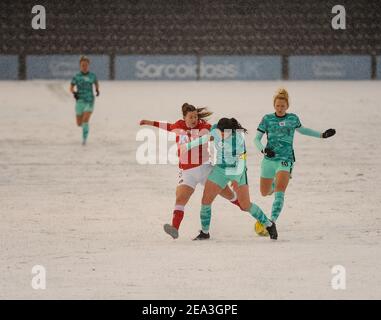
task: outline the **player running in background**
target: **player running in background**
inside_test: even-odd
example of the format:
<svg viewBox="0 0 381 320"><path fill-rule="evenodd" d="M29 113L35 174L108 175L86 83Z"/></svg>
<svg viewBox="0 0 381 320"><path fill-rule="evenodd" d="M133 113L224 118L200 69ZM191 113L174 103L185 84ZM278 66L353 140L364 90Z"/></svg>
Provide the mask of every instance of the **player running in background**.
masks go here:
<svg viewBox="0 0 381 320"><path fill-rule="evenodd" d="M178 230L183 219L185 207L198 184L204 185L208 175L212 169L209 152L207 144L198 147L197 152L180 152L180 148L178 148L179 166L179 178L178 185L176 189L176 200L173 213L172 224L165 224L164 227L165 232L172 236L175 240L179 234ZM182 106L183 119L179 120L173 124L147 120L141 120L140 125L148 125L160 128L176 134L176 142L178 147L182 144L208 134L211 126L205 119L212 114L205 108L198 108L185 102ZM220 193L226 199L239 206L236 195L227 185Z"/></svg>
<svg viewBox="0 0 381 320"><path fill-rule="evenodd" d="M274 201L272 206L271 221L277 221L283 207L284 201L284 196L291 174L295 159L293 145L294 132L296 131L304 135L319 138L327 138L332 136L337 132L333 129L329 129L322 133L308 128L303 127L297 115L292 113L287 113L289 106L289 96L287 91L283 88L278 90L274 96L273 101L275 112L264 116L258 127L256 136L254 142L257 149L264 154L261 166L260 191L263 196L271 195L275 192ZM258 234L263 235L268 235L263 227L257 222L255 227ZM267 136L267 145L265 146L260 142L265 132Z"/></svg>
<svg viewBox="0 0 381 320"><path fill-rule="evenodd" d="M70 86L70 91L73 95L76 100L75 110L76 108L76 121L78 126L82 128L82 144L85 146L89 132L89 121L94 108L94 100L93 85L95 86L96 96L99 96L99 84L97 78L95 74L89 71L90 62L89 58L85 56L81 56L80 61L80 72L75 75L72 80Z"/></svg>
<svg viewBox="0 0 381 320"><path fill-rule="evenodd" d="M193 240L204 240L210 238L209 230L211 219L211 206L215 198L227 186L229 182L233 182L237 184L236 191L241 210L249 212L255 218L263 225L265 226L270 235L271 239L276 240L278 236L275 223L269 220L260 208L255 204L250 201L249 188L247 178L246 156L245 139L244 135L247 130L241 126L237 120L233 118L223 118L219 120L217 125L213 125L209 135L205 135L196 140L186 143L180 147L184 150L191 150L199 145L203 145L207 143L209 139L214 141L214 145L217 151L217 159L216 163L208 177L203 194L200 214L201 224L201 230L198 236Z"/></svg>

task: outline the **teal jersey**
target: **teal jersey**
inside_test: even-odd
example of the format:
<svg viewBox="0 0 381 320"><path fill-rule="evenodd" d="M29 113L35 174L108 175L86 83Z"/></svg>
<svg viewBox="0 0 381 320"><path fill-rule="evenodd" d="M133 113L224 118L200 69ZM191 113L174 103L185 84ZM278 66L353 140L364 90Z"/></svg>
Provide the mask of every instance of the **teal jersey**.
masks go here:
<svg viewBox="0 0 381 320"><path fill-rule="evenodd" d="M89 72L86 74L79 72L73 78L71 82L71 84L76 86L77 87L77 91L79 95L79 100L86 102L92 103L94 100L93 85L97 82L97 78L95 74L91 72Z"/></svg>
<svg viewBox="0 0 381 320"><path fill-rule="evenodd" d="M294 134L296 129L302 126L300 121L297 115L292 113L286 113L286 115L282 117L277 116L275 113L265 115L259 125L257 130L267 135L267 143L266 147L272 149L275 153L275 157L271 158L265 157L271 160L282 160L294 162L295 160L293 145Z"/></svg>
<svg viewBox="0 0 381 320"><path fill-rule="evenodd" d="M214 139L214 145L216 149L217 153L216 160L216 165L223 167L236 167L241 160L245 164L246 154L246 149L245 145L244 132L242 131L232 132L226 139L222 139L220 130L217 129L217 125L213 125L211 128L210 134Z"/></svg>

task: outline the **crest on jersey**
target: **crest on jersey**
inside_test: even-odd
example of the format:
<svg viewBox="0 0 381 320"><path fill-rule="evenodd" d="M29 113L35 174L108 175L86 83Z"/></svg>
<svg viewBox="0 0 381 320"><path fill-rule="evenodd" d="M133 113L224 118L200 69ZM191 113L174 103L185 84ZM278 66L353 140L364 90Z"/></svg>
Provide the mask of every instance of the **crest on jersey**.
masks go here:
<svg viewBox="0 0 381 320"><path fill-rule="evenodd" d="M284 121L280 122L279 123L280 126L285 126L286 124L286 122Z"/></svg>

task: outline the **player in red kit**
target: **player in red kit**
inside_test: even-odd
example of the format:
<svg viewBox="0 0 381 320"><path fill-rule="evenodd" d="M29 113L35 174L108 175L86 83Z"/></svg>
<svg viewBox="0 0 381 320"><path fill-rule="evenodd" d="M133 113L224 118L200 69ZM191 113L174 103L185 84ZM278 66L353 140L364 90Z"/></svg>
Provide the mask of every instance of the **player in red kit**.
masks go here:
<svg viewBox="0 0 381 320"><path fill-rule="evenodd" d="M184 215L184 209L198 184L204 185L211 170L212 166L210 159L210 154L208 148L208 144L199 145L198 151L180 153L180 145L209 133L211 126L205 119L212 114L205 108L198 108L185 102L182 107L183 119L179 120L173 124L169 123L161 123L156 121L142 120L139 125L148 125L160 128L176 134L176 142L178 145L179 169L179 176L178 185L176 191L176 201L173 213L172 224L165 224L164 227L165 232L172 236L174 239L178 238L178 231ZM220 194L222 196L238 206L239 206L236 194L230 187L226 187Z"/></svg>

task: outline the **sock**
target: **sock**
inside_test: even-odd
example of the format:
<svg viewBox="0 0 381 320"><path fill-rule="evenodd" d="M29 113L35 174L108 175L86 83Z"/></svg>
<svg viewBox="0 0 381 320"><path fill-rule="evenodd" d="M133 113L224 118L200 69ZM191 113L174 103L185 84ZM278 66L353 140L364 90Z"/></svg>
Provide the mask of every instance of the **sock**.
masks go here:
<svg viewBox="0 0 381 320"><path fill-rule="evenodd" d="M89 131L89 125L88 123L84 123L83 122L82 127L83 140L87 140L88 135Z"/></svg>
<svg viewBox="0 0 381 320"><path fill-rule="evenodd" d="M235 191L231 191L233 192L233 196L232 199L229 200L233 203L237 200L237 195Z"/></svg>
<svg viewBox="0 0 381 320"><path fill-rule="evenodd" d="M172 226L176 228L178 230L180 226L182 219L183 221L184 213L184 206L176 205L174 211L173 210Z"/></svg>
<svg viewBox="0 0 381 320"><path fill-rule="evenodd" d="M250 214L255 218L262 224L267 227L267 226L271 226L272 224L271 222L263 212L256 204L252 203L252 204L249 210Z"/></svg>
<svg viewBox="0 0 381 320"><path fill-rule="evenodd" d="M211 218L211 205L202 205L201 207L200 216L201 224L201 228L204 233L209 233L209 230Z"/></svg>
<svg viewBox="0 0 381 320"><path fill-rule="evenodd" d="M279 192L275 192L275 198L272 206L272 210L271 219L275 222L278 218L280 214L283 207L284 201L284 192L280 191Z"/></svg>

